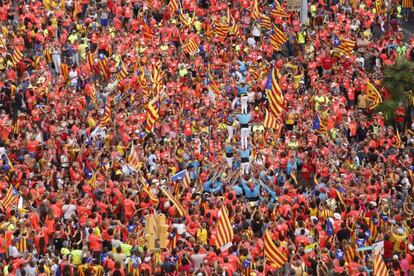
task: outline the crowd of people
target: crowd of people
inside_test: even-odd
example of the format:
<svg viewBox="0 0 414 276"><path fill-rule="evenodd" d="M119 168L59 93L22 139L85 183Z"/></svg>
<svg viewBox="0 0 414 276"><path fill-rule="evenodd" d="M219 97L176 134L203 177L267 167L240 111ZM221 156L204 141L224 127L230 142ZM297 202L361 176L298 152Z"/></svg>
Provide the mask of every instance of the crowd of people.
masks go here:
<svg viewBox="0 0 414 276"><path fill-rule="evenodd" d="M372 109L372 100L366 92L368 84L378 91L385 102L390 92L382 86L384 69L401 60L414 61L414 38L402 32L401 26L411 18L412 0L352 1L345 0L309 1L307 22L301 22L299 13L283 1L161 0L65 0L22 1L0 0L0 186L0 266L2 275L408 275L414 274L413 165L414 126L412 103L402 99L392 122L383 114ZM146 225L152 215L165 214L168 235L165 242L159 237L150 246ZM217 225L224 207L227 211L234 233L231 243L224 247L217 246ZM287 260L278 267L266 259L263 250L264 233L269 233L274 244ZM283 97L278 116L270 117L273 109L268 87L275 75ZM381 254L389 274L374 274L375 254ZM276 27L286 36L278 50L270 43ZM344 54L334 41L338 39L356 42ZM183 171L186 177L174 177Z"/></svg>

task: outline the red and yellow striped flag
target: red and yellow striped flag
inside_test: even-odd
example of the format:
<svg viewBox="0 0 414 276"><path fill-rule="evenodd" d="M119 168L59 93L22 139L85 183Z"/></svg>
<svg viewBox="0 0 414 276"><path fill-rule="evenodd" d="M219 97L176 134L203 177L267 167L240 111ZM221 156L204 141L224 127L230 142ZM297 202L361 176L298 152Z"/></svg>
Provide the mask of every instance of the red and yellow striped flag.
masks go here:
<svg viewBox="0 0 414 276"><path fill-rule="evenodd" d="M223 205L221 209L220 210L217 226L216 246L218 247L222 247L227 244L231 242L232 242L234 235L230 219L229 218L227 208Z"/></svg>
<svg viewBox="0 0 414 276"><path fill-rule="evenodd" d="M228 34L230 30L230 26L226 23L218 22L213 22L213 28L214 32L218 37L223 39L223 38L227 37Z"/></svg>
<svg viewBox="0 0 414 276"><path fill-rule="evenodd" d="M355 256L357 256L357 253L355 247L354 247L350 245L348 245L345 250L345 254L344 259L347 263L353 262Z"/></svg>
<svg viewBox="0 0 414 276"><path fill-rule="evenodd" d="M184 47L184 51L186 54L193 55L199 52L199 47L198 43L191 38L190 38L188 42Z"/></svg>
<svg viewBox="0 0 414 276"><path fill-rule="evenodd" d="M375 87L374 85L369 82L368 82L366 87L365 92L367 96L369 103L370 103L368 108L371 110L378 106L378 104L382 103L382 97L381 95Z"/></svg>
<svg viewBox="0 0 414 276"><path fill-rule="evenodd" d="M258 2L259 1L255 0L253 4L253 8L252 11L251 16L254 21L257 21L261 16L261 14L258 6Z"/></svg>
<svg viewBox="0 0 414 276"><path fill-rule="evenodd" d="M265 113L265 118L263 124L265 128L276 129L278 128L278 125L277 118L273 116L271 112L269 112L266 108Z"/></svg>
<svg viewBox="0 0 414 276"><path fill-rule="evenodd" d="M129 152L127 160L128 160L128 165L133 168L133 169L137 171L139 170L141 166L140 164L139 157L134 148L134 143L133 145L132 143L130 152Z"/></svg>
<svg viewBox="0 0 414 276"><path fill-rule="evenodd" d="M272 26L272 22L271 18L266 15L262 14L261 13L260 22L260 27L265 29L270 30Z"/></svg>
<svg viewBox="0 0 414 276"><path fill-rule="evenodd" d="M350 39L347 39L343 37L339 36L336 37L339 39L339 45L336 47L341 54L350 56L350 54L351 56L354 48L355 48L356 42Z"/></svg>
<svg viewBox="0 0 414 276"><path fill-rule="evenodd" d="M96 56L95 53L89 52L87 56L87 62L91 69L93 68L95 56Z"/></svg>
<svg viewBox="0 0 414 276"><path fill-rule="evenodd" d="M100 125L103 127L107 126L111 120L111 109L110 98L107 98L106 101L105 105L104 114L100 122Z"/></svg>
<svg viewBox="0 0 414 276"><path fill-rule="evenodd" d="M145 21L143 21L142 26L142 33L144 37L145 38L149 40L152 40L154 36L154 34L153 30L149 27Z"/></svg>
<svg viewBox="0 0 414 276"><path fill-rule="evenodd" d="M99 66L101 74L104 79L104 80L108 80L110 76L110 71L108 65L108 61L107 57L104 56L102 59L99 59Z"/></svg>
<svg viewBox="0 0 414 276"><path fill-rule="evenodd" d="M284 109L284 97L277 81L275 68L272 68L272 69L269 75L265 88L266 93L270 109L270 111L275 118L276 116L276 118L280 116Z"/></svg>
<svg viewBox="0 0 414 276"><path fill-rule="evenodd" d="M274 17L287 17L288 15L284 8L282 8L278 1L273 1L275 5L273 10L271 11L271 15Z"/></svg>
<svg viewBox="0 0 414 276"><path fill-rule="evenodd" d="M17 64L23 60L23 55L20 50L16 47L15 48L12 56L12 60L13 66L17 66Z"/></svg>
<svg viewBox="0 0 414 276"><path fill-rule="evenodd" d="M178 5L176 1L177 0L170 0L169 3L169 8L171 16L174 16L176 13L178 9Z"/></svg>
<svg viewBox="0 0 414 276"><path fill-rule="evenodd" d="M373 267L374 275L377 276L388 276L389 274L385 263L381 254L382 253L378 253L376 257L375 256L374 265L374 269Z"/></svg>
<svg viewBox="0 0 414 276"><path fill-rule="evenodd" d="M230 10L228 7L227 12L227 21L229 25L229 33L235 36L239 37L241 34L236 21L232 14L231 15Z"/></svg>
<svg viewBox="0 0 414 276"><path fill-rule="evenodd" d="M191 181L189 172L187 171L184 177L183 181L183 185L182 185L184 190L190 185Z"/></svg>
<svg viewBox="0 0 414 276"><path fill-rule="evenodd" d="M383 7L382 0L375 0L375 6L376 12L377 14L381 14L383 12L382 5Z"/></svg>
<svg viewBox="0 0 414 276"><path fill-rule="evenodd" d="M365 220L368 226L369 226L370 234L369 240L372 241L374 241L377 236L378 232L377 226L374 223L371 218L367 217L366 216Z"/></svg>
<svg viewBox="0 0 414 276"><path fill-rule="evenodd" d="M275 25L273 23L273 27L271 31L270 42L271 46L274 51L280 51L280 50L282 46L288 39L287 35Z"/></svg>
<svg viewBox="0 0 414 276"><path fill-rule="evenodd" d="M278 269L282 267L287 261L288 259L286 255L273 243L272 239L268 230L266 230L264 238L264 255L266 259L266 262L272 267Z"/></svg>
<svg viewBox="0 0 414 276"><path fill-rule="evenodd" d="M155 125L156 122L159 116L158 97L158 95L155 97L148 103L147 110L146 124L145 129L147 133L153 132Z"/></svg>
<svg viewBox="0 0 414 276"><path fill-rule="evenodd" d="M120 81L124 80L128 75L128 73L122 61L120 65L121 69L120 70L116 75L117 80Z"/></svg>
<svg viewBox="0 0 414 276"><path fill-rule="evenodd" d="M9 208L15 203L19 196L19 192L11 185L10 185L4 198L1 203L2 205L5 210Z"/></svg>
<svg viewBox="0 0 414 276"><path fill-rule="evenodd" d="M401 139L398 128L396 132L395 144L396 148L403 149L404 147L404 145Z"/></svg>
<svg viewBox="0 0 414 276"><path fill-rule="evenodd" d="M141 181L143 190L147 195L151 201L155 204L158 204L159 202L158 198L152 192L149 186L148 185L146 180L142 177L141 176Z"/></svg>
<svg viewBox="0 0 414 276"><path fill-rule="evenodd" d="M27 238L25 236L21 236L17 244L16 245L17 248L20 253L24 253L27 249Z"/></svg>
<svg viewBox="0 0 414 276"><path fill-rule="evenodd" d="M61 73L64 79L64 81L66 84L69 78L69 68L67 64L63 63L61 65Z"/></svg>
<svg viewBox="0 0 414 276"><path fill-rule="evenodd" d="M93 170L92 172L92 176L91 178L86 180L86 183L92 187L94 189L96 189L97 185L97 177L95 172Z"/></svg>
<svg viewBox="0 0 414 276"><path fill-rule="evenodd" d="M345 201L341 192L339 192L336 188L335 190L337 197L337 198L341 204L345 206Z"/></svg>
<svg viewBox="0 0 414 276"><path fill-rule="evenodd" d="M161 190L165 195L173 204L176 208L178 212L181 216L183 216L187 215L187 211L185 209L181 204L171 193L166 190L162 188L161 189Z"/></svg>

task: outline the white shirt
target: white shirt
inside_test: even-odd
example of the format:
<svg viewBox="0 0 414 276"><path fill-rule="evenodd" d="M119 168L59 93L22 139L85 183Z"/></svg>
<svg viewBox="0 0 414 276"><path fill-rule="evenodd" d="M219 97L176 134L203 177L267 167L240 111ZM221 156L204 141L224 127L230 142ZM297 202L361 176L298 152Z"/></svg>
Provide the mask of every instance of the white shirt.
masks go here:
<svg viewBox="0 0 414 276"><path fill-rule="evenodd" d="M78 75L76 69L75 71L71 70L69 73L69 78L72 85L76 85L77 83L77 77Z"/></svg>

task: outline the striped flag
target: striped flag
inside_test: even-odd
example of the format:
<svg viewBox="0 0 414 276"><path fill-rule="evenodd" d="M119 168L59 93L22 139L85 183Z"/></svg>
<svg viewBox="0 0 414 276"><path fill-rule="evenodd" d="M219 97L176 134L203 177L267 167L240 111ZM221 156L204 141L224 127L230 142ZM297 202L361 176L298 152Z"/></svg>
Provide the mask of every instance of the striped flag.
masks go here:
<svg viewBox="0 0 414 276"><path fill-rule="evenodd" d="M253 4L253 7L252 11L251 16L254 21L257 21L261 16L260 10L259 9L257 0L255 0Z"/></svg>
<svg viewBox="0 0 414 276"><path fill-rule="evenodd" d="M16 47L15 48L12 55L12 62L13 66L15 66L20 62L23 60L23 55L20 50Z"/></svg>
<svg viewBox="0 0 414 276"><path fill-rule="evenodd" d="M274 7L272 11L271 10L271 15L274 17L287 17L288 15L284 8L282 8L278 1L273 1L274 5Z"/></svg>
<svg viewBox="0 0 414 276"><path fill-rule="evenodd" d="M381 14L383 12L382 8L383 4L382 5L382 0L375 0L375 6L376 12L377 14Z"/></svg>
<svg viewBox="0 0 414 276"><path fill-rule="evenodd" d="M269 112L266 108L265 113L266 111L265 118L263 124L265 128L276 129L278 128L278 125L277 118L273 116L271 112Z"/></svg>
<svg viewBox="0 0 414 276"><path fill-rule="evenodd" d="M183 182L183 187L184 191L189 185L190 187L191 181L191 180L189 172L187 171L184 177Z"/></svg>
<svg viewBox="0 0 414 276"><path fill-rule="evenodd" d="M162 87L162 72L158 64L154 64L156 65L153 65L153 69L151 78L152 80L154 92L157 94L161 91Z"/></svg>
<svg viewBox="0 0 414 276"><path fill-rule="evenodd" d="M282 46L288 39L287 35L274 24L273 25L270 35L270 44L273 50L276 51L280 51L280 50Z"/></svg>
<svg viewBox="0 0 414 276"><path fill-rule="evenodd" d="M316 132L321 134L327 132L327 128L325 124L322 121L319 114L317 113L315 116L312 129L318 131Z"/></svg>
<svg viewBox="0 0 414 276"><path fill-rule="evenodd" d="M161 190L165 195L173 204L176 208L178 212L181 216L183 216L187 215L187 213L186 211L179 201L168 191L163 188L161 188Z"/></svg>
<svg viewBox="0 0 414 276"><path fill-rule="evenodd" d="M354 247L350 245L348 245L345 250L345 254L344 258L347 263L353 262L355 256L357 256L357 252L355 248L356 247Z"/></svg>
<svg viewBox="0 0 414 276"><path fill-rule="evenodd" d="M273 69L270 71L268 79L266 83L265 89L267 97L269 103L270 111L274 117L278 118L283 111L284 107L284 97L281 90L276 78L276 72L275 68L271 68Z"/></svg>
<svg viewBox="0 0 414 276"><path fill-rule="evenodd" d="M345 202L342 194L339 190L338 192L338 189L335 189L335 190L337 197L337 198L341 204L345 206Z"/></svg>
<svg viewBox="0 0 414 276"><path fill-rule="evenodd" d="M96 56L95 53L89 52L87 56L87 62L91 69L92 67L93 69L94 64L94 60Z"/></svg>
<svg viewBox="0 0 414 276"><path fill-rule="evenodd" d="M147 113L146 124L145 129L147 133L153 132L155 124L159 116L158 97L158 95L152 99L148 104L147 109Z"/></svg>
<svg viewBox="0 0 414 276"><path fill-rule="evenodd" d="M69 68L67 64L63 63L61 63L61 73L64 79L64 80L66 84L69 78Z"/></svg>
<svg viewBox="0 0 414 276"><path fill-rule="evenodd" d="M130 151L127 158L128 162L128 165L132 168L137 171L139 170L141 166L140 164L139 157L134 148L134 144L132 144L131 147Z"/></svg>
<svg viewBox="0 0 414 276"><path fill-rule="evenodd" d="M229 218L227 208L223 205L220 210L219 217L217 225L217 229L216 243L217 247L222 247L232 242L234 235L231 222Z"/></svg>
<svg viewBox="0 0 414 276"><path fill-rule="evenodd" d="M94 84L92 84L91 87L90 100L92 104L96 104L96 88Z"/></svg>
<svg viewBox="0 0 414 276"><path fill-rule="evenodd" d="M199 47L198 43L191 38L190 38L188 42L184 47L184 51L185 53L190 55L194 55L199 52Z"/></svg>
<svg viewBox="0 0 414 276"><path fill-rule="evenodd" d="M125 67L124 66L123 62L122 61L120 65L120 69L119 71L116 75L117 80L120 81L124 80L128 75L128 73Z"/></svg>
<svg viewBox="0 0 414 276"><path fill-rule="evenodd" d="M242 35L241 34L240 31L238 27L235 19L230 12L230 10L228 7L227 12L227 21L229 25L229 33L233 35L238 37Z"/></svg>
<svg viewBox="0 0 414 276"><path fill-rule="evenodd" d="M108 80L110 75L110 71L108 67L108 61L107 57L104 56L98 60L100 61L98 62L101 74L104 79L104 80Z"/></svg>
<svg viewBox="0 0 414 276"><path fill-rule="evenodd" d="M397 128L396 135L395 144L396 148L403 149L404 147L404 145L401 139L398 129Z"/></svg>
<svg viewBox="0 0 414 276"><path fill-rule="evenodd" d="M367 224L369 227L370 235L369 237L370 241L376 240L374 239L377 237L378 231L377 227L374 223L371 218L366 217L365 220Z"/></svg>
<svg viewBox="0 0 414 276"><path fill-rule="evenodd" d="M143 21L142 26L142 33L144 37L145 38L149 40L152 40L154 36L153 29L152 31L150 27L149 27L145 21Z"/></svg>
<svg viewBox="0 0 414 276"><path fill-rule="evenodd" d="M153 194L146 180L142 177L141 176L141 181L143 190L147 195L151 201L155 204L158 204L159 202L159 201L156 195Z"/></svg>
<svg viewBox="0 0 414 276"><path fill-rule="evenodd" d="M146 79L144 70L139 61L139 66L140 70L138 80L138 82L141 88L144 93L145 96L149 96L150 94L150 88L149 90L147 79Z"/></svg>
<svg viewBox="0 0 414 276"><path fill-rule="evenodd" d="M92 171L92 176L91 178L86 180L86 183L92 187L94 189L96 189L97 185L97 179L96 172Z"/></svg>
<svg viewBox="0 0 414 276"><path fill-rule="evenodd" d="M320 220L324 221L328 219L329 217L333 217L334 212L328 209L322 209L324 210L319 210L318 212L318 216Z"/></svg>
<svg viewBox="0 0 414 276"><path fill-rule="evenodd" d="M171 16L173 16L175 13L176 15L176 13L178 9L178 5L176 1L177 0L170 0L169 3L169 8Z"/></svg>
<svg viewBox="0 0 414 276"><path fill-rule="evenodd" d="M352 40L348 39L346 39L335 34L334 33L333 39L334 44L334 48L335 48L341 53L348 56L352 55L353 50L356 44L356 42Z"/></svg>
<svg viewBox="0 0 414 276"><path fill-rule="evenodd" d="M25 236L21 236L18 241L16 245L17 248L20 253L24 253L27 249L27 237Z"/></svg>
<svg viewBox="0 0 414 276"><path fill-rule="evenodd" d="M365 92L367 96L369 103L370 103L368 108L371 110L378 106L378 104L382 103L382 97L381 95L375 87L374 85L369 82L368 82L366 87Z"/></svg>
<svg viewBox="0 0 414 276"><path fill-rule="evenodd" d="M374 264L374 269L373 267L374 274L372 275L379 276L388 276L389 274L385 263L381 254L382 253L378 253L376 257L375 256Z"/></svg>
<svg viewBox="0 0 414 276"><path fill-rule="evenodd" d="M204 30L205 37L206 36L210 38L214 36L215 32L213 28L213 22L211 21L209 22L208 22L205 28L205 32Z"/></svg>
<svg viewBox="0 0 414 276"><path fill-rule="evenodd" d="M223 38L227 37L228 34L230 30L230 26L226 23L217 22L213 22L213 29L215 34L219 37L223 39Z"/></svg>
<svg viewBox="0 0 414 276"><path fill-rule="evenodd" d="M14 185L10 185L4 198L1 203L3 207L5 210L9 208L15 203L19 196L19 192L12 186Z"/></svg>
<svg viewBox="0 0 414 276"><path fill-rule="evenodd" d="M178 10L179 14L179 16L181 23L185 26L189 28L191 28L194 22L195 18L195 12L192 17L191 17L184 12L182 8L181 3Z"/></svg>
<svg viewBox="0 0 414 276"><path fill-rule="evenodd" d="M282 267L287 261L288 259L286 255L273 243L272 239L268 230L266 230L264 238L264 255L266 259L266 262L272 267L278 269Z"/></svg>
<svg viewBox="0 0 414 276"><path fill-rule="evenodd" d="M210 66L209 64L208 69L208 73L207 71L208 77L207 82L209 87L216 95L220 95L221 93L221 91L219 85L215 82L212 73L211 75Z"/></svg>
<svg viewBox="0 0 414 276"><path fill-rule="evenodd" d="M263 28L269 30L272 28L272 22L271 18L266 15L262 14L261 15L260 20L260 24L261 28Z"/></svg>
<svg viewBox="0 0 414 276"><path fill-rule="evenodd" d="M107 126L108 124L111 120L111 110L110 99L108 98L107 97L105 105L104 114L100 122L100 125L103 127Z"/></svg>

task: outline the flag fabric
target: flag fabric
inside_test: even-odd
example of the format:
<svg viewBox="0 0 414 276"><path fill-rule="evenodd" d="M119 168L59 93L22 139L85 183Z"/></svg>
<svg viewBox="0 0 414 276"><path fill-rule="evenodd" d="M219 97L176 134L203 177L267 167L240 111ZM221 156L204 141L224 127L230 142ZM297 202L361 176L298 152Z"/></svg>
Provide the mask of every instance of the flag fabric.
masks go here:
<svg viewBox="0 0 414 276"><path fill-rule="evenodd" d="M128 155L127 162L128 160L128 166L129 166L133 169L137 171L139 170L141 166L140 164L139 157L134 148L134 144L132 144L131 147L130 151Z"/></svg>
<svg viewBox="0 0 414 276"><path fill-rule="evenodd" d="M163 188L161 188L161 190L165 195L173 204L176 208L178 212L181 216L183 216L187 215L187 213L186 211L179 201L168 191Z"/></svg>
<svg viewBox="0 0 414 276"><path fill-rule="evenodd" d="M122 61L120 65L120 69L119 71L116 75L117 80L120 81L124 80L128 75L128 73L125 67L124 66L123 62Z"/></svg>
<svg viewBox="0 0 414 276"><path fill-rule="evenodd" d="M152 31L150 27L149 27L145 21L143 21L142 26L142 33L144 37L145 38L149 40L152 40L154 36L153 29Z"/></svg>
<svg viewBox="0 0 414 276"><path fill-rule="evenodd" d="M382 7L382 0L375 0L375 5L376 13L379 14L383 12Z"/></svg>
<svg viewBox="0 0 414 276"><path fill-rule="evenodd" d="M184 47L184 51L185 53L190 55L194 55L199 52L199 47L198 43L191 38L190 38L188 42Z"/></svg>
<svg viewBox="0 0 414 276"><path fill-rule="evenodd" d="M100 122L100 125L103 127L107 126L108 124L111 120L111 110L110 99L108 98L107 97L105 105L104 114Z"/></svg>
<svg viewBox="0 0 414 276"><path fill-rule="evenodd" d="M273 25L270 35L270 44L273 50L276 51L280 51L280 50L282 46L288 39L287 35L274 24Z"/></svg>
<svg viewBox="0 0 414 276"><path fill-rule="evenodd" d="M273 242L269 232L270 231L266 230L264 238L264 255L266 259L266 262L272 267L278 269L282 267L287 261L288 259L286 255L278 248L276 246Z"/></svg>
<svg viewBox="0 0 414 276"><path fill-rule="evenodd" d="M12 62L13 66L17 66L17 64L23 60L23 55L19 49L17 48L15 48L12 55L11 54L12 60Z"/></svg>
<svg viewBox="0 0 414 276"><path fill-rule="evenodd" d="M228 34L230 30L230 26L226 23L218 22L213 22L213 25L212 25L214 32L218 37L223 39L223 38L227 37Z"/></svg>
<svg viewBox="0 0 414 276"><path fill-rule="evenodd" d="M284 98L276 77L276 72L275 68L271 68L273 69L270 71L268 79L266 83L265 89L270 109L270 111L274 117L278 118L283 111L284 107Z"/></svg>
<svg viewBox="0 0 414 276"><path fill-rule="evenodd" d="M159 202L159 201L156 195L153 194L146 180L142 177L141 178L141 182L143 190L147 195L151 201L155 204L158 204Z"/></svg>
<svg viewBox="0 0 414 276"><path fill-rule="evenodd" d="M208 69L208 80L207 78L208 85L210 89L214 94L219 95L221 94L221 91L219 86L214 80L213 76L210 71L210 66Z"/></svg>
<svg viewBox="0 0 414 276"><path fill-rule="evenodd" d="M176 13L178 9L178 5L176 1L177 0L170 0L169 3L169 8L171 16L173 16L175 13L176 15Z"/></svg>
<svg viewBox="0 0 414 276"><path fill-rule="evenodd" d="M91 69L92 67L93 69L94 64L94 60L96 56L95 53L89 52L87 56L87 62Z"/></svg>
<svg viewBox="0 0 414 276"><path fill-rule="evenodd" d="M235 36L239 37L241 35L240 31L238 27L235 19L230 12L230 10L228 7L227 12L227 21L229 25L229 33Z"/></svg>
<svg viewBox="0 0 414 276"><path fill-rule="evenodd" d="M108 66L108 58L103 55L101 55L98 62L100 71L102 76L104 80L108 80L110 75L110 72Z"/></svg>
<svg viewBox="0 0 414 276"><path fill-rule="evenodd" d="M152 75L151 78L153 85L153 89L157 96L160 91L161 91L162 87L162 79L161 72L160 68L158 64L155 64L153 67Z"/></svg>
<svg viewBox="0 0 414 276"><path fill-rule="evenodd" d="M399 131L397 128L396 135L395 144L396 148L403 149L404 147L404 145L401 139L399 132Z"/></svg>
<svg viewBox="0 0 414 276"><path fill-rule="evenodd" d="M256 20L260 19L261 15L258 5L258 2L259 1L255 0L253 4L253 8L252 11L251 16L254 21L258 21Z"/></svg>
<svg viewBox="0 0 414 276"><path fill-rule="evenodd" d="M327 130L326 126L322 123L321 119L318 113L315 116L312 128L314 129L312 130L316 130L319 133L323 133L327 131Z"/></svg>
<svg viewBox="0 0 414 276"><path fill-rule="evenodd" d="M366 87L365 92L367 96L369 103L370 103L368 108L371 110L378 106L378 104L382 103L382 97L381 95L372 83L368 82Z"/></svg>
<svg viewBox="0 0 414 276"><path fill-rule="evenodd" d="M341 54L348 55L348 56L352 55L353 50L356 44L356 42L352 40L348 39L346 39L335 34L334 33L333 40L334 48L336 48Z"/></svg>
<svg viewBox="0 0 414 276"><path fill-rule="evenodd" d="M139 66L140 68L139 73L138 82L145 96L149 96L150 94L150 88L149 90L147 79L146 79L144 70L139 62Z"/></svg>
<svg viewBox="0 0 414 276"><path fill-rule="evenodd" d="M375 256L374 265L374 269L373 267L374 275L377 276L388 276L389 274L385 263L381 254L382 253L378 253L376 257Z"/></svg>
<svg viewBox="0 0 414 276"><path fill-rule="evenodd" d="M10 185L4 198L1 203L3 207L5 210L11 207L18 198L19 196L19 192L11 185Z"/></svg>
<svg viewBox="0 0 414 276"><path fill-rule="evenodd" d="M185 178L187 171L188 170L183 170L179 172L172 176L171 179L172 182L179 181L183 180Z"/></svg>
<svg viewBox="0 0 414 276"><path fill-rule="evenodd" d="M260 22L260 27L265 29L270 30L272 27L272 22L271 18L266 15L262 14L261 13Z"/></svg>
<svg viewBox="0 0 414 276"><path fill-rule="evenodd" d="M183 180L183 189L185 189L191 184L191 180L189 172L187 171Z"/></svg>
<svg viewBox="0 0 414 276"><path fill-rule="evenodd" d="M366 217L365 220L366 222L369 227L370 234L369 236L369 240L371 241L375 240L376 236L377 238L378 231L377 226L376 226L371 218Z"/></svg>
<svg viewBox="0 0 414 276"><path fill-rule="evenodd" d="M347 263L353 262L354 259L357 254L355 247L354 247L350 245L348 245L345 250L345 254L344 258Z"/></svg>
<svg viewBox="0 0 414 276"><path fill-rule="evenodd" d="M86 183L92 187L94 189L96 189L97 185L97 177L95 172L93 170L92 172L92 176L91 178L86 180Z"/></svg>
<svg viewBox="0 0 414 276"><path fill-rule="evenodd" d="M147 113L145 130L149 133L153 131L154 129L155 124L159 116L158 97L158 95L152 99L148 104L147 109Z"/></svg>
<svg viewBox="0 0 414 276"><path fill-rule="evenodd" d="M344 198L341 192L336 189L335 190L337 197L337 198L341 204L345 206L345 203Z"/></svg>
<svg viewBox="0 0 414 276"><path fill-rule="evenodd" d="M220 210L217 226L216 246L218 247L222 247L232 242L234 235L232 225L230 220L228 214L227 208L223 205Z"/></svg>
<svg viewBox="0 0 414 276"><path fill-rule="evenodd" d="M183 25L189 28L191 28L194 22L195 18L195 12L192 17L191 17L184 12L182 8L181 3L178 10L180 20Z"/></svg>
<svg viewBox="0 0 414 276"><path fill-rule="evenodd" d="M274 17L287 17L288 15L284 8L282 8L278 1L273 1L273 8L271 12L271 15Z"/></svg>
<svg viewBox="0 0 414 276"><path fill-rule="evenodd" d="M265 113L265 118L263 124L265 128L276 129L278 128L278 125L277 118L273 116L271 112L269 112L266 108Z"/></svg>
<svg viewBox="0 0 414 276"><path fill-rule="evenodd" d="M21 236L16 244L16 246L18 250L20 253L24 253L27 249L27 238L25 236Z"/></svg>

